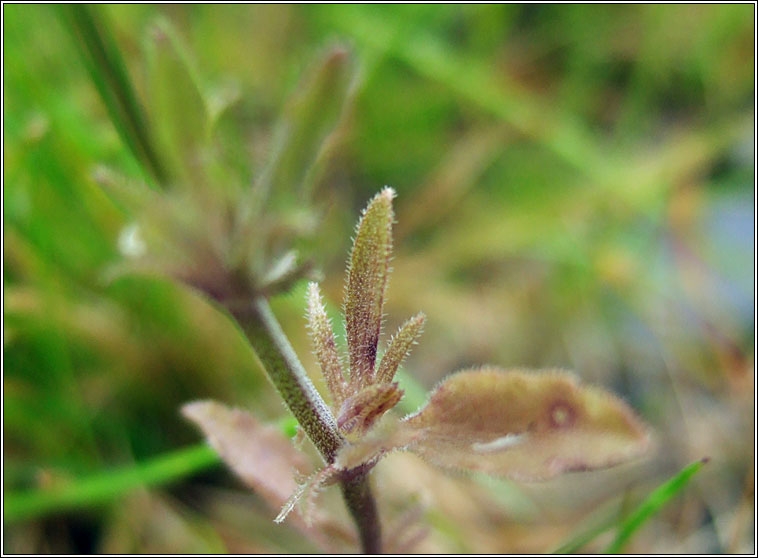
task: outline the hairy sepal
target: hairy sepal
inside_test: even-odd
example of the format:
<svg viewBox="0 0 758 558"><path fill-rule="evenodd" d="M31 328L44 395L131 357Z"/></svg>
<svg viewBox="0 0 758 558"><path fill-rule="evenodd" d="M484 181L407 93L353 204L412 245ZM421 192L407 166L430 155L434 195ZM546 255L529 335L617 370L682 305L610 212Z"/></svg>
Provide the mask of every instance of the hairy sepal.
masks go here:
<svg viewBox="0 0 758 558"><path fill-rule="evenodd" d="M413 346L421 334L426 317L423 313L419 313L404 323L392 338L381 360L373 379L373 383L386 383L391 382L399 367L410 352Z"/></svg>
<svg viewBox="0 0 758 558"><path fill-rule="evenodd" d="M382 416L399 402L403 394L403 390L400 390L397 383L391 384L378 384L369 386L345 400L341 407L337 420L338 427L346 436L363 436Z"/></svg>
<svg viewBox="0 0 758 558"><path fill-rule="evenodd" d="M312 339L315 353L332 398L333 406L338 409L347 395L347 386L344 376L340 356L336 346L333 330L324 307L318 285L314 283L309 283L307 296L308 302L308 325Z"/></svg>

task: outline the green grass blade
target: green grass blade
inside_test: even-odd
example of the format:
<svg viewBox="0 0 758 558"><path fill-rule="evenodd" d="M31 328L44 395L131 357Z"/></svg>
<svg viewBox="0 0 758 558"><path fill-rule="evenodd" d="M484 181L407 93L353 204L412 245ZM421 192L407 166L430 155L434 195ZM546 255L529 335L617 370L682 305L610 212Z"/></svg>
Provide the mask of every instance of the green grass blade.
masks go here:
<svg viewBox="0 0 758 558"><path fill-rule="evenodd" d="M592 527L573 536L552 552L552 554L572 554L576 553L596 538L596 537L610 529L615 524L615 517L610 518L593 526Z"/></svg>
<svg viewBox="0 0 758 558"><path fill-rule="evenodd" d="M94 7L82 4L61 6L61 11L64 21L73 34L84 63L97 89L120 136L150 176L160 182L164 181L165 173L153 146L147 125L147 120L135 94L123 60L115 43L112 39L105 22Z"/></svg>
<svg viewBox="0 0 758 558"><path fill-rule="evenodd" d="M199 79L191 63L191 57L172 25L166 19L158 18L150 28L146 44L149 85L149 108L156 147L166 168L169 179L184 185L195 184L203 188L204 180L203 152L207 145L210 119Z"/></svg>
<svg viewBox="0 0 758 558"><path fill-rule="evenodd" d="M624 546L643 523L654 515L671 499L681 492L692 476L696 474L709 459L704 458L687 466L676 475L653 491L644 502L620 524L615 540L605 549L605 553L620 553Z"/></svg>
<svg viewBox="0 0 758 558"><path fill-rule="evenodd" d="M493 80L490 69L478 61L462 58L431 34L419 28L410 32L390 15L380 18L364 10L341 8L329 20L364 47L399 60L420 75L444 85L457 95L495 116L542 145L558 157L590 177L601 182L607 178L609 170L603 147L593 133L580 121L568 113L560 111L546 101L540 102L498 73L498 81Z"/></svg>
<svg viewBox="0 0 758 558"><path fill-rule="evenodd" d="M348 50L336 44L327 50L288 100L275 131L270 159L254 183L243 211L243 221L247 222L255 212L261 211L270 194L292 201L309 198L311 185L318 167L319 159L330 137L340 124L344 112L351 98L351 87L355 78L357 68Z"/></svg>
<svg viewBox="0 0 758 558"><path fill-rule="evenodd" d="M90 478L74 481L59 488L26 492L4 494L4 521L13 522L24 520L56 512L102 504L115 499L139 487L157 485L171 482L213 466L220 462L218 455L213 449L205 444L198 444L140 463L123 468L98 474Z"/></svg>

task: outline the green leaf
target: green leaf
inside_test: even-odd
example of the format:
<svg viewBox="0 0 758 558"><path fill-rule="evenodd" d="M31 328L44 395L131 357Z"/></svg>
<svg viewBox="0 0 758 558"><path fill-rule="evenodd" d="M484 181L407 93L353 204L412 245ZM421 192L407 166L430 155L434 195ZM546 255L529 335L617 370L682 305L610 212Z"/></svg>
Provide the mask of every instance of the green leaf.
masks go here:
<svg viewBox="0 0 758 558"><path fill-rule="evenodd" d="M302 82L288 102L274 131L270 156L263 170L256 178L252 187L240 203L237 213L233 260L245 259L254 249L262 212L273 204L278 209L287 207L308 205L310 196L310 186L315 176L315 170L331 135L336 130L349 99L356 68L350 58L349 52L343 47L335 46L328 50ZM276 202L267 206L270 196Z"/></svg>
<svg viewBox="0 0 758 558"><path fill-rule="evenodd" d="M394 190L387 187L374 197L364 211L358 224L349 264L344 308L348 349L351 384L357 387L365 386L371 379L374 369L381 326L383 305L389 270L389 263L392 246L392 228L393 216L392 201L395 195Z"/></svg>
<svg viewBox="0 0 758 558"><path fill-rule="evenodd" d="M605 553L620 553L626 544L642 524L658 512L665 504L682 491L691 478L707 463L709 459L705 458L688 465L672 478L660 486L648 496L642 504L623 521L619 527L614 541L606 548Z"/></svg>
<svg viewBox="0 0 758 558"><path fill-rule="evenodd" d="M426 318L423 313L419 313L404 323L390 341L388 348L381 360L372 382L377 383L388 383L392 381L396 372L403 361L409 354L412 347L416 342L422 331Z"/></svg>
<svg viewBox="0 0 758 558"><path fill-rule="evenodd" d="M103 165L98 165L93 172L93 179L102 188L112 201L127 213L133 216L138 215L146 208L157 203L158 193L139 181L132 180L115 170Z"/></svg>
<svg viewBox="0 0 758 558"><path fill-rule="evenodd" d="M172 180L183 186L194 183L202 185L204 160L208 137L209 117L207 108L187 53L174 30L168 22L160 19L150 28L147 45L151 106L151 112L161 153L168 164Z"/></svg>
<svg viewBox="0 0 758 558"><path fill-rule="evenodd" d="M108 111L110 117L120 136L137 160L151 177L161 183L165 178L165 170L157 154L144 112L138 101L126 68L117 46L111 35L109 28L97 7L81 4L61 6L64 21L74 36L83 61Z"/></svg>
<svg viewBox="0 0 758 558"><path fill-rule="evenodd" d="M301 84L288 102L274 135L273 153L266 168L256 184L261 199L265 199L270 191L302 194L307 199L309 184L309 175L327 139L337 126L343 114L355 73L355 67L350 58L348 50L339 45L330 49Z"/></svg>

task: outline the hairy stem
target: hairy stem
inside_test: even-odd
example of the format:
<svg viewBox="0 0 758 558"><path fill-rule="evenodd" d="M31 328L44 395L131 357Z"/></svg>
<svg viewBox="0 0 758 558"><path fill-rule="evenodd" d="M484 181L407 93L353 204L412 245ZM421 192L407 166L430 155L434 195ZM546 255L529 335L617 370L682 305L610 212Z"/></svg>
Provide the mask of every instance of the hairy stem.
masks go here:
<svg viewBox="0 0 758 558"><path fill-rule="evenodd" d="M362 550L365 554L381 554L381 529L375 500L372 494L368 472L362 471L356 474L342 479L341 484L342 494L348 508L355 521L358 528Z"/></svg>
<svg viewBox="0 0 758 558"><path fill-rule="evenodd" d="M303 429L316 446L327 463L333 463L337 452L344 440L339 432L333 415L311 382L290 343L272 312L266 299L259 297L245 307L231 310L232 314L240 325L263 365L272 382ZM377 554L381 551L379 522L375 501L370 488L366 471L352 470L341 481L342 493L348 508L355 520L359 532L362 548L365 553Z"/></svg>
<svg viewBox="0 0 758 558"><path fill-rule="evenodd" d="M327 463L333 462L336 452L343 442L333 416L325 403L313 385L265 299L258 297L249 305L241 309L232 310L232 313L242 327L272 382L305 432L321 453Z"/></svg>

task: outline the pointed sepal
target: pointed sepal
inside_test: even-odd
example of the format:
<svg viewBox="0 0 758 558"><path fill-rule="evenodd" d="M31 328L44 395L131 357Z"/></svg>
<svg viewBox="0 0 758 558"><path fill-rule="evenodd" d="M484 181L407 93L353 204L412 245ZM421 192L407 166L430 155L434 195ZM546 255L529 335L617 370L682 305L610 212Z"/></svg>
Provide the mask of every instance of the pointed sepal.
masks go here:
<svg viewBox="0 0 758 558"><path fill-rule="evenodd" d="M376 384L367 387L344 401L337 419L338 428L348 436L353 435L359 436L365 434L383 415L400 401L404 392L400 390L397 383L390 384Z"/></svg>
<svg viewBox="0 0 758 558"><path fill-rule="evenodd" d="M338 409L346 397L347 384L344 377L340 357L335 342L333 330L323 304L318 284L311 282L308 286L307 296L308 312L307 310L308 324L312 339L315 353L332 398L333 406Z"/></svg>
<svg viewBox="0 0 758 558"><path fill-rule="evenodd" d="M395 335L391 339L387 350L383 356L371 383L388 383L392 381L397 370L409 353L421 334L426 318L423 313L419 313L411 318L403 324Z"/></svg>

